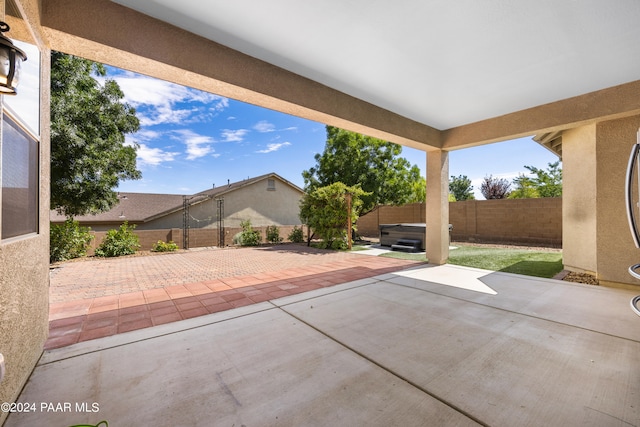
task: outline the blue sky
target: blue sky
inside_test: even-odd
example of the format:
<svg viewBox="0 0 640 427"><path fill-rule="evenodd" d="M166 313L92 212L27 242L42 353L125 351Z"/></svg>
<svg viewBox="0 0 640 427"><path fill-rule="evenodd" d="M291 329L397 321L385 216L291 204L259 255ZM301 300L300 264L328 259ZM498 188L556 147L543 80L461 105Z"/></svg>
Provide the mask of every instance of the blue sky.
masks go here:
<svg viewBox="0 0 640 427"><path fill-rule="evenodd" d="M301 172L315 164L314 155L323 151L326 137L324 124L306 120L182 86L109 67L108 77L116 80L125 94L125 101L135 107L141 123L140 131L127 137L128 143L138 142L138 166L144 178L137 181L123 181L119 187L119 191L179 194L191 194L219 185L273 172L301 187L303 183ZM466 175L472 180L477 198L482 198L478 190L481 180L489 174L510 180L526 171L524 164L546 169L548 163L557 161L557 157L527 137L519 140L450 152L450 176ZM402 155L412 163L418 165L425 176L426 153L404 146Z"/></svg>

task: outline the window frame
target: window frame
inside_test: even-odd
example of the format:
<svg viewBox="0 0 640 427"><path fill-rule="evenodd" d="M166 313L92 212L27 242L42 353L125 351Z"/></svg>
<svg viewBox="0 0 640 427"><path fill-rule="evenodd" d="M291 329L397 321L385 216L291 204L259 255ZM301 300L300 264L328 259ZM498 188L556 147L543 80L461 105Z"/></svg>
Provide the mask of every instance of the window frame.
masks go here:
<svg viewBox="0 0 640 427"><path fill-rule="evenodd" d="M12 109L3 101L0 112L0 244L4 244L31 237L41 235L40 218L41 196L40 186L42 176L41 163L42 158L40 137L26 125ZM11 121L19 133L26 139L29 144L29 152L31 152L31 143L35 144L35 189L35 212L29 214L35 215L35 230L9 237L5 237L3 232L4 216L2 212L4 204L4 186L2 174L3 149L6 142L4 137L6 122L7 120ZM30 156L28 167L32 165ZM29 180L32 171L28 170Z"/></svg>

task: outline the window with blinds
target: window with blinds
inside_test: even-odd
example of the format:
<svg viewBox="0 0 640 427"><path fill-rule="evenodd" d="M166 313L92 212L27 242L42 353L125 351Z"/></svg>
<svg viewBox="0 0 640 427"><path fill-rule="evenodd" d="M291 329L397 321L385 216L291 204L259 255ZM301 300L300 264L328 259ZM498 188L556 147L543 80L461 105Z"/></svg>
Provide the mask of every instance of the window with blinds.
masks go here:
<svg viewBox="0 0 640 427"><path fill-rule="evenodd" d="M1 172L2 185L1 236L3 240L31 233L38 233L39 157L39 141L17 123L19 122L5 110L2 116Z"/></svg>

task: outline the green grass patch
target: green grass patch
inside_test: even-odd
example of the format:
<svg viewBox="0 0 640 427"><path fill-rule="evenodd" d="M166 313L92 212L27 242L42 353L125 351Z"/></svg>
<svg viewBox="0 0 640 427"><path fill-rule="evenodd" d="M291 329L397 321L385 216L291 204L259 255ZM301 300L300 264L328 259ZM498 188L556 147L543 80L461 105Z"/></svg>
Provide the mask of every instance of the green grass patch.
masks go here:
<svg viewBox="0 0 640 427"><path fill-rule="evenodd" d="M538 277L549 278L553 277L563 269L561 252L506 248L502 248L467 246L462 245L456 249L450 251L448 263L455 265L472 267L494 271L499 271ZM425 255L399 252L391 252L380 256L386 256L395 258L419 261L425 261Z"/></svg>
<svg viewBox="0 0 640 427"><path fill-rule="evenodd" d="M400 251L392 251L379 255L379 256L406 260L426 262L427 261L426 257L424 253L412 253Z"/></svg>

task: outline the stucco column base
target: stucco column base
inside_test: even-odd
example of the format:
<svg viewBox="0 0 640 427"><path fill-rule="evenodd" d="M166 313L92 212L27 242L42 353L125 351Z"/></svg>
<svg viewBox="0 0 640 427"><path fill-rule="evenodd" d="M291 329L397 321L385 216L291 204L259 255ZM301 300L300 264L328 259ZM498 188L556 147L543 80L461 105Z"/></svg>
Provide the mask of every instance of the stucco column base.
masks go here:
<svg viewBox="0 0 640 427"><path fill-rule="evenodd" d="M449 255L449 225L448 178L449 171L447 151L438 150L427 152L427 185L426 208L426 238L425 242L426 256L430 263L434 264L441 265L446 263Z"/></svg>

